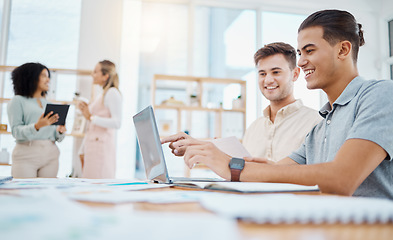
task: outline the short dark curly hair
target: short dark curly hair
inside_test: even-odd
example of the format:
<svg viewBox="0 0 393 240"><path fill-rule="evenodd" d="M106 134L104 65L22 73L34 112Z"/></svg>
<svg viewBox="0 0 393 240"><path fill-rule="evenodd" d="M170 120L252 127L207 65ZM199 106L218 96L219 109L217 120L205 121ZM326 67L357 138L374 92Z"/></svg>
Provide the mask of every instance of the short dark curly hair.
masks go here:
<svg viewBox="0 0 393 240"><path fill-rule="evenodd" d="M13 87L15 95L20 95L26 97L32 97L37 89L40 75L45 68L48 72L50 79L50 72L48 68L42 64L38 63L34 63L30 62L31 63L26 63L14 69L11 74L11 78L13 83ZM48 93L46 91L41 93L42 96L44 96Z"/></svg>

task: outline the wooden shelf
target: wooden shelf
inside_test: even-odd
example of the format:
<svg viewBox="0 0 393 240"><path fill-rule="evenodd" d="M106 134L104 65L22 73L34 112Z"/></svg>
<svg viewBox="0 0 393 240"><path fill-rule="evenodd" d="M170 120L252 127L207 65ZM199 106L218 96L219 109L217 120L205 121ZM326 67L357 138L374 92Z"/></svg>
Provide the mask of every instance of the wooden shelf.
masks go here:
<svg viewBox="0 0 393 240"><path fill-rule="evenodd" d="M75 105L78 103L75 101L66 101L56 100L48 99L48 102L58 104L64 104ZM12 100L9 98L0 98L0 103L6 103Z"/></svg>
<svg viewBox="0 0 393 240"><path fill-rule="evenodd" d="M0 166L11 166L11 164L7 163L0 163Z"/></svg>
<svg viewBox="0 0 393 240"><path fill-rule="evenodd" d="M214 128L214 133L206 137L222 137L223 124L226 120L225 117L225 113L241 113L243 121L242 129L245 130L246 124L246 81L239 79L211 78L209 77L182 76L156 74L152 80L151 89L151 101L154 109L162 111L169 110L174 110L178 113L172 118L176 118L177 126L175 127L177 132L183 131L184 125L185 123L187 129L192 129L192 121L196 121L188 114L185 115L181 112L193 112L197 111L202 112L210 112L215 113ZM211 91L211 84L219 84L219 86L214 88L214 91L222 91L228 86L235 84L239 85L239 95L241 95L242 104L237 106L244 106L240 108L226 109L219 107L205 107L203 101L210 100L207 91ZM181 90L188 96L195 95L196 97L192 105L187 105L190 103L177 104L180 100L173 99L169 102L170 99L163 101L170 104L164 104L156 102L157 95L160 94L158 90L164 89L168 90L174 89L177 91ZM215 98L215 106L222 106ZM221 99L221 103L228 99ZM184 82L184 84L178 83L180 82ZM238 96L230 96L235 98Z"/></svg>
<svg viewBox="0 0 393 240"><path fill-rule="evenodd" d="M91 74L91 70L70 69L54 68L49 68L50 71L54 73L67 74L87 75L89 75ZM12 66L0 65L0 71L6 72L8 71L10 72L14 70L18 66Z"/></svg>
<svg viewBox="0 0 393 240"><path fill-rule="evenodd" d="M8 98L0 98L0 103L5 103L10 101L12 99Z"/></svg>
<svg viewBox="0 0 393 240"><path fill-rule="evenodd" d="M244 80L236 79L219 78L201 77L189 76L185 76L167 75L158 74L154 75L154 80L160 80L177 81L196 82L214 83L229 84L233 83L240 84L244 84L245 82Z"/></svg>
<svg viewBox="0 0 393 240"><path fill-rule="evenodd" d="M66 133L66 136L81 137L81 138L84 137L84 134L80 134ZM11 132L7 131L0 131L0 134L11 134Z"/></svg>
<svg viewBox="0 0 393 240"><path fill-rule="evenodd" d="M77 103L77 101L68 101L54 100L50 100L49 98L48 102L57 104L61 104L76 105Z"/></svg>
<svg viewBox="0 0 393 240"><path fill-rule="evenodd" d="M72 133L68 134L66 132L66 136L71 136L81 138L85 137L84 136L84 134L76 134Z"/></svg>
<svg viewBox="0 0 393 240"><path fill-rule="evenodd" d="M222 112L240 112L245 113L246 109L232 109L214 108L199 107L189 106L185 106L159 105L155 105L154 108L157 109L173 109L179 111L203 111Z"/></svg>

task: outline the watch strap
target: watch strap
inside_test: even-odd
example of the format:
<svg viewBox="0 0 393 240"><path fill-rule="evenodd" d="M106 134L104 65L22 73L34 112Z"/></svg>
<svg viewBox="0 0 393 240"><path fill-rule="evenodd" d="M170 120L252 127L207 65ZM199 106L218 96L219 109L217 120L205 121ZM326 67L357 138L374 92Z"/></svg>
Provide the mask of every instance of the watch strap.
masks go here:
<svg viewBox="0 0 393 240"><path fill-rule="evenodd" d="M242 170L240 169L230 169L231 171L231 181L234 182L239 182L240 180L240 174Z"/></svg>

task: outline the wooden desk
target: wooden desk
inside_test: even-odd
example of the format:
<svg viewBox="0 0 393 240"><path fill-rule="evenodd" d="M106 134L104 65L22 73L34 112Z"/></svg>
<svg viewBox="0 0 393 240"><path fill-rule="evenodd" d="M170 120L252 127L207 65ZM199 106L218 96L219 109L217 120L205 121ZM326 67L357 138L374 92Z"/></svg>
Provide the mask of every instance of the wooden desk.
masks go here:
<svg viewBox="0 0 393 240"><path fill-rule="evenodd" d="M277 240L281 239L285 240L292 239L325 240L364 240L368 239L385 240L389 240L393 239L393 223L387 224L358 224L321 224L317 225L309 224L280 224L276 225L270 224L255 224L238 221L238 224L241 235L241 239L272 239ZM212 214L197 203L156 204L147 203L113 204L102 204L83 202L85 204L94 208L118 208L122 210L165 212L202 212ZM145 190L148 191L171 191L184 190L184 188L179 188L175 187L169 189L167 188L163 189ZM299 193L302 194L321 194L319 193Z"/></svg>

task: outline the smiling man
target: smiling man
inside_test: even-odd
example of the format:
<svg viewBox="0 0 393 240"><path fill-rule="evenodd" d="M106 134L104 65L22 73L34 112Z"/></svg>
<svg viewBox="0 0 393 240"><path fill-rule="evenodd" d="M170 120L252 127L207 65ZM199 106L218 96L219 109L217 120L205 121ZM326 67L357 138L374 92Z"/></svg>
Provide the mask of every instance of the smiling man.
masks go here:
<svg viewBox="0 0 393 240"><path fill-rule="evenodd" d="M250 154L254 157L265 158L272 161L277 161L287 156L302 144L308 132L322 119L318 112L303 105L301 100L296 100L294 96L294 82L298 79L300 70L296 65L296 51L291 45L281 42L277 42L266 45L255 53L254 60L258 70L258 84L261 92L270 104L263 112L263 116L254 121L246 131L243 140L243 144Z"/></svg>
<svg viewBox="0 0 393 240"><path fill-rule="evenodd" d="M300 56L298 64L306 74L307 88L312 89L321 89L327 94L329 102L319 111L324 119L308 134L302 146L288 157L281 160L275 164L264 159L252 159L258 162L246 162L242 159L234 159L217 149L213 144L192 139L174 139L170 145L174 152L184 152L184 162L191 167L197 162L202 162L222 177L229 179L235 173L240 181L251 181L292 183L306 185L319 185L321 192L346 195L387 198L393 199L393 93L393 80L365 80L359 76L357 68L357 59L359 47L364 44L362 27L349 12L337 10L323 10L311 14L300 26L298 32L298 52Z"/></svg>

